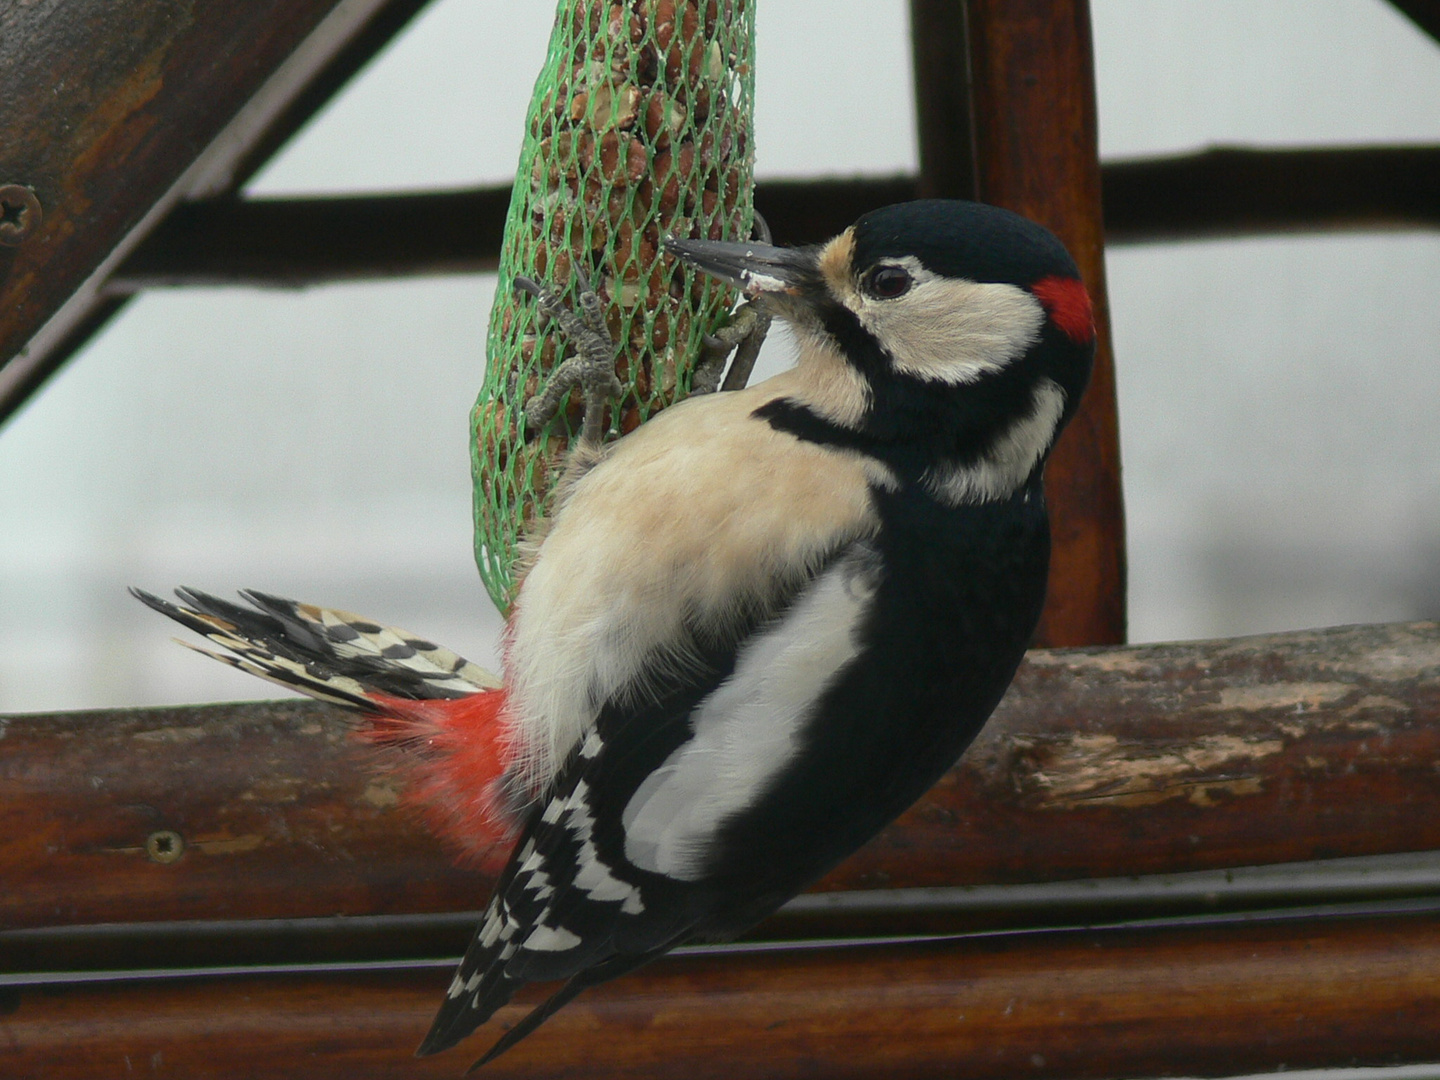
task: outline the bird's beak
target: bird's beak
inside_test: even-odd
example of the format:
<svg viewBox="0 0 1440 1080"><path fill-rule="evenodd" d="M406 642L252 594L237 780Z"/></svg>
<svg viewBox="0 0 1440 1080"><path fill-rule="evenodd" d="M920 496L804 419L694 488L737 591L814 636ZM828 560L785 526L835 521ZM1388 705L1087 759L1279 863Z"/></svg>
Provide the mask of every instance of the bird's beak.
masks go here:
<svg viewBox="0 0 1440 1080"><path fill-rule="evenodd" d="M817 281L817 261L813 250L805 248L784 248L756 242L737 243L717 241L667 238L664 243L665 250L705 273L738 287L748 296L778 295L799 296Z"/></svg>

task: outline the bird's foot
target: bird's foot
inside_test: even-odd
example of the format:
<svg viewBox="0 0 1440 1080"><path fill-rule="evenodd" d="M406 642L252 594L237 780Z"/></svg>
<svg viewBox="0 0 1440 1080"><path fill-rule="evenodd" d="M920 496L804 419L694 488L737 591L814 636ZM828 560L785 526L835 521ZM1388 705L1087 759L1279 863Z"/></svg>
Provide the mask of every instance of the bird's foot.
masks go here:
<svg viewBox="0 0 1440 1080"><path fill-rule="evenodd" d="M597 447L601 440L604 411L607 402L621 396L623 388L615 373L616 346L605 323L601 301L594 289L583 288L578 297L578 312L570 307L555 291L531 278L516 275L514 287L535 297L540 312L557 324L573 345L576 353L553 370L540 393L529 399L524 406L525 429L529 433L536 432L554 417L567 393L578 385L584 392L584 416L580 438L583 444Z"/></svg>

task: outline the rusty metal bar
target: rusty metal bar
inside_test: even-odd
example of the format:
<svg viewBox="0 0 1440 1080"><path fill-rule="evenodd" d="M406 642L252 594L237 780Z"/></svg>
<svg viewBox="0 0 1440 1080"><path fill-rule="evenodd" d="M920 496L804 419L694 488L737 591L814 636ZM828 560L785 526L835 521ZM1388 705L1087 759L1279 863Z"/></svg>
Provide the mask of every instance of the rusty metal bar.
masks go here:
<svg viewBox="0 0 1440 1080"><path fill-rule="evenodd" d="M1365 919L1291 920L1204 928L1120 929L828 947L704 951L667 958L634 975L588 992L485 1072L491 1077L630 1077L911 1078L1072 1080L1155 1075L1215 1076L1328 1066L1427 1062L1440 1055L1440 916L1432 912ZM460 1050L419 1062L410 1057L450 979L448 964L405 969L16 987L0 989L0 1053L12 1074L62 1080L154 1070L216 1079L305 1074L307 1080L454 1077L537 998L536 986Z"/></svg>
<svg viewBox="0 0 1440 1080"><path fill-rule="evenodd" d="M821 890L873 890L1111 878L1440 848L1440 787L1434 783L1434 762L1440 759L1440 626L1426 623L1337 629L1217 642L1033 652L999 711L963 760L918 805L823 881ZM0 766L0 880L0 926L13 928L144 921L401 914L472 910L482 903L490 881L481 873L458 869L398 803L394 781L375 773L369 749L350 737L345 715L315 703L297 701L94 713L21 715L6 719Z"/></svg>

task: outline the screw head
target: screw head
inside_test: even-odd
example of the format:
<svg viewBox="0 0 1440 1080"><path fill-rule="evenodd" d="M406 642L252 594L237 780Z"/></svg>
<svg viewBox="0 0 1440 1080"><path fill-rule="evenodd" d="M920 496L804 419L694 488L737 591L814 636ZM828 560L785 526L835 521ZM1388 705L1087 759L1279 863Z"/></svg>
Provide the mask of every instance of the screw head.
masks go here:
<svg viewBox="0 0 1440 1080"><path fill-rule="evenodd" d="M146 854L152 861L162 864L169 864L178 860L184 852L185 844L181 835L172 830L162 830L152 833L147 839L145 845Z"/></svg>
<svg viewBox="0 0 1440 1080"><path fill-rule="evenodd" d="M0 184L0 245L17 246L38 228L43 216L41 204L32 189L18 184Z"/></svg>

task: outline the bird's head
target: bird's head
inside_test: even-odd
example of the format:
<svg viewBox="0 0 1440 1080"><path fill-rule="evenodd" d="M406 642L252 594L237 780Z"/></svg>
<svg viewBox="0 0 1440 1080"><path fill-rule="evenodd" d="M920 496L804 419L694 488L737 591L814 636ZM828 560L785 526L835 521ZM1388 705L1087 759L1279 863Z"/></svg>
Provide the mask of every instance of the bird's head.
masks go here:
<svg viewBox="0 0 1440 1080"><path fill-rule="evenodd" d="M1091 370L1095 335L1089 298L1070 254L1050 231L1018 214L983 204L954 200L921 200L872 211L827 244L800 248L693 240L669 240L667 249L696 268L740 287L749 297L792 325L801 344L801 363L808 353L844 363L865 401L842 422L872 433L879 441L923 437L929 478L959 470L969 477L958 487L966 500L1007 495L1039 468L1061 427L1074 412Z"/></svg>

